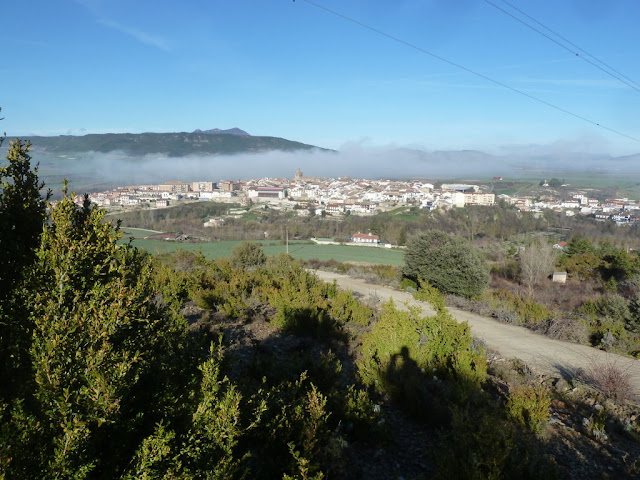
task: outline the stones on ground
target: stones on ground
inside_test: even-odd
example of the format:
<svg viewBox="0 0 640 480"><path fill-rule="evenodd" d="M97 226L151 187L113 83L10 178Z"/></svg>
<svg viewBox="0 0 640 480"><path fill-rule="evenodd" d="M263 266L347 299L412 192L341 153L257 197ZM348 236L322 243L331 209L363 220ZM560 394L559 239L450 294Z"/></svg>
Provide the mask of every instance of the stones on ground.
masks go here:
<svg viewBox="0 0 640 480"><path fill-rule="evenodd" d="M566 392L568 391L572 388L570 384L566 380L561 378L556 381L555 385L554 385L557 391L562 392Z"/></svg>

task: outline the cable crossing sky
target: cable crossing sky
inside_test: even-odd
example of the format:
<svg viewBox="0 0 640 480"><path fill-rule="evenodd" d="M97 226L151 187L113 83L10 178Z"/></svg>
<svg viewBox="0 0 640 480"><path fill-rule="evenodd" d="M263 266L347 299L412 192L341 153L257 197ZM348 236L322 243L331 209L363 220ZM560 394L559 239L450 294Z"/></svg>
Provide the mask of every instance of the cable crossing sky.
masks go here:
<svg viewBox="0 0 640 480"><path fill-rule="evenodd" d="M507 2L504 2L521 13L566 42L585 53L590 57L594 59L607 67L606 69L601 66L555 39L504 9L489 0L483 0L488 4L499 10L508 16L556 44L570 53L595 67L610 76L640 93L640 89L637 83L611 67L605 63L582 49L536 20ZM626 78L627 80L623 79L622 77ZM615 71L617 75L613 73Z"/></svg>
<svg viewBox="0 0 640 480"><path fill-rule="evenodd" d="M402 44L457 68L467 72L492 83L519 94L556 110L615 134L640 143L639 139L609 127L537 97L490 77L436 54L414 44L392 35L355 19L310 0L301 0L301 1L335 16L341 18L389 39ZM568 49L568 48L547 36L551 40ZM529 25L517 19L528 26ZM639 91L638 88L632 87ZM487 0L487 3L492 3Z"/></svg>

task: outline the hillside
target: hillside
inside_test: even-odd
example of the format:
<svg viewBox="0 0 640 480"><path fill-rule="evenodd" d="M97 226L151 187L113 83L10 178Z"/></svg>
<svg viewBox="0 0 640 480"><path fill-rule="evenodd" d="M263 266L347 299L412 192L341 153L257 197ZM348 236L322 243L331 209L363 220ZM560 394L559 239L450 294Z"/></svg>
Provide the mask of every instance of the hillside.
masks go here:
<svg viewBox="0 0 640 480"><path fill-rule="evenodd" d="M150 133L132 134L128 133L116 134L90 134L82 136L65 135L52 137L36 136L23 138L32 142L35 151L53 154L77 154L83 152L97 152L104 153L116 151L131 155L163 154L174 157L184 156L192 154L227 154L270 151L274 150L287 151L318 149L318 147L276 137L251 136L235 133L220 133L214 134L196 131L191 133L184 132L174 133Z"/></svg>

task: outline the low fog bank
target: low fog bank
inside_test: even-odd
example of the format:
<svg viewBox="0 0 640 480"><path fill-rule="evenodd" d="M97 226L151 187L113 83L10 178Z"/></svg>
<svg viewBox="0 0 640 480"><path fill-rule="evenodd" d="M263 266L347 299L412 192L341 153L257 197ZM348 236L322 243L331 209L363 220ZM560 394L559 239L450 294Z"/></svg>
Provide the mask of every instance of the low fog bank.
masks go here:
<svg viewBox="0 0 640 480"><path fill-rule="evenodd" d="M353 178L425 178L430 179L462 177L515 176L531 173L576 173L593 172L605 174L640 175L640 155L614 157L604 154L542 151L528 152L517 152L495 155L473 150L428 152L423 150L404 148L372 148L351 145L337 152L315 151L282 152L278 151L248 154L171 157L156 155L134 158L115 152L108 154L86 154L82 160L83 169L92 169L102 181L122 184L157 183L172 180L192 181L199 180L243 179L269 177L291 177L299 167L307 177L337 177L348 175Z"/></svg>
<svg viewBox="0 0 640 480"><path fill-rule="evenodd" d="M162 183L170 180L185 181L212 181L270 177L292 177L299 167L307 177L339 177L347 175L353 178L423 178L432 180L458 178L490 177L494 176L542 178L566 174L590 172L624 177L640 176L640 154L623 157L612 157L606 154L555 151L551 148L533 147L505 149L499 154L490 154L473 150L449 151L427 151L415 148L373 147L356 144L347 144L338 153L318 150L290 152L275 151L247 154L171 157L155 154L137 157L120 152L102 153L89 152L64 158L50 156L40 160L38 153L34 151L34 161L42 161L40 173L58 183L64 176L85 185L93 184L93 191L104 185L125 185Z"/></svg>
<svg viewBox="0 0 640 480"><path fill-rule="evenodd" d="M430 178L454 175L479 175L488 172L485 155L478 152L472 154L449 152L430 154L418 150L400 149L350 149L338 152L308 151L286 152L277 151L249 154L172 157L150 155L140 158L126 157L118 153L106 154L89 154L82 161L90 163L98 176L110 181L137 183L146 182L154 183L169 180L198 180L243 179L269 177L292 177L299 167L307 177L339 177L347 175L353 178L395 178L418 177Z"/></svg>

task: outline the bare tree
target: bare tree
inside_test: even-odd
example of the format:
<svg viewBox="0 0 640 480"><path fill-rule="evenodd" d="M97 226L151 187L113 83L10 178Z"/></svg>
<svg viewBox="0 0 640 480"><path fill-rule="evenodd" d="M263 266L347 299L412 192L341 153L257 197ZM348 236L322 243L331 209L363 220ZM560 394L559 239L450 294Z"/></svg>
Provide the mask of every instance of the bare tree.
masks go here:
<svg viewBox="0 0 640 480"><path fill-rule="evenodd" d="M538 239L533 242L522 251L519 256L520 270L520 279L522 284L528 288L529 297L533 295L534 289L542 280L552 273L556 262L556 253L551 245Z"/></svg>

